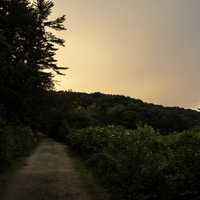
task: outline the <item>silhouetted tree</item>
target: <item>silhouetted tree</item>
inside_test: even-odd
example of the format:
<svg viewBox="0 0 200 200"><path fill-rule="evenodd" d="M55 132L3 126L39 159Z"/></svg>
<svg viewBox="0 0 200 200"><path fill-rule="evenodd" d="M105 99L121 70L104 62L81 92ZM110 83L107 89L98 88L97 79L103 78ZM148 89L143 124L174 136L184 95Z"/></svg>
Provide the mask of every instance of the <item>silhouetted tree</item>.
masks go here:
<svg viewBox="0 0 200 200"><path fill-rule="evenodd" d="M55 44L64 46L64 40L56 37L53 33L47 31L47 28L51 28L58 31L61 30L65 30L63 23L66 17L64 16L48 22L48 18L51 12L53 5L52 1L38 0L32 5L28 0L14 0L6 1L5 0L0 2L0 34L1 44L0 55L4 55L1 60L1 68L9 65L15 71L14 76L19 74L20 78L24 78L22 85L19 85L18 90L25 84L27 90L27 85L33 87L30 89L50 89L54 86L52 81L53 75L52 70L59 74L61 74L60 70L65 68L58 67L56 63L57 61L54 57L58 49L55 46ZM13 84L16 88L16 81L13 81ZM8 81L6 77L5 81L7 86ZM25 77L21 77L24 73ZM15 73L17 69L18 74ZM13 76L11 80L14 80ZM14 78L18 80L18 77ZM48 72L44 70L49 70Z"/></svg>
<svg viewBox="0 0 200 200"><path fill-rule="evenodd" d="M13 113L17 113L25 103L27 106L27 101L23 101L28 98L33 98L42 92L53 88L54 86L53 78L55 74L62 74L60 71L67 68L58 67L55 57L58 45L64 46L64 40L57 37L50 31L50 28L57 31L66 30L63 24L65 20L65 16L63 16L54 20L48 20L54 5L52 1L48 0L38 0L32 3L28 0L1 0L0 3L0 93L1 97L0 102Z"/></svg>

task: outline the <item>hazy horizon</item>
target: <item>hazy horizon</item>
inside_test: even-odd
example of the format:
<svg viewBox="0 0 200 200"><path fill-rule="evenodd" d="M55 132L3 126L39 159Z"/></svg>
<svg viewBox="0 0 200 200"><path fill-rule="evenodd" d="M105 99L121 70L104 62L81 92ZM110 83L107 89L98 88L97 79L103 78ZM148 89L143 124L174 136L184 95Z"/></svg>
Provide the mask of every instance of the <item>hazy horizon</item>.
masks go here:
<svg viewBox="0 0 200 200"><path fill-rule="evenodd" d="M53 16L59 16L66 13L67 20L65 24L68 30L63 33L59 33L66 41L66 47L61 49L58 54L59 65L71 68L66 71L66 76L57 78L60 82L56 89L66 90L71 89L75 91L88 92L97 92L126 95L134 98L138 98L146 102L171 106L179 106L187 108L193 108L200 105L199 80L200 70L199 66L200 60L199 54L200 50L200 25L198 22L200 15L199 11L200 5L200 1L194 0L154 0L150 1L146 0L88 0L87 3L83 0L56 0Z"/></svg>

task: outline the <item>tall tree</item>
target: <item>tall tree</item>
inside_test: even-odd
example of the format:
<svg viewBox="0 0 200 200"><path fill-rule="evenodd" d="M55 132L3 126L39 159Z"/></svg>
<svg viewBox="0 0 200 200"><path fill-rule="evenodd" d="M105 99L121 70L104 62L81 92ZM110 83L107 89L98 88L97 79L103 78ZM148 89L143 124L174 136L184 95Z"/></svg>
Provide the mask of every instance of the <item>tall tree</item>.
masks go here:
<svg viewBox="0 0 200 200"><path fill-rule="evenodd" d="M64 46L64 40L57 37L51 32L50 32L48 28L54 29L55 31L66 30L63 24L65 20L65 16L49 21L48 18L50 16L52 9L54 5L52 1L46 0L38 0L32 4L27 0L2 0L0 3L0 35L1 43L3 42L5 47L6 43L6 49L1 47L0 54L6 55L2 61L1 67L5 66L4 62L15 67L20 64L28 74L26 74L25 79L32 78L27 82L29 86L32 83L31 89L51 89L53 86L53 75L52 70L58 74L62 74L60 70L67 68L57 67L57 61L55 58L56 51L58 50L54 44ZM18 71L22 76L22 71L20 71L18 66ZM12 48L8 49L9 45ZM48 72L44 70L49 70Z"/></svg>
<svg viewBox="0 0 200 200"><path fill-rule="evenodd" d="M54 5L52 1L48 0L37 0L34 4L34 14L36 18L36 23L34 26L34 34L32 34L31 42L33 43L32 46L33 47L29 53L29 58L26 63L36 67L38 73L38 77L40 77L41 85L45 89L51 89L53 86L53 80L52 82L53 74L52 72L56 72L56 74L62 74L60 71L67 68L57 67L57 61L55 58L56 53L58 49L57 46L64 46L64 40L57 37L51 32L48 30L52 29L58 31L66 30L63 24L65 20L65 16L60 17L53 20L48 19L52 11Z"/></svg>
<svg viewBox="0 0 200 200"><path fill-rule="evenodd" d="M65 15L54 20L48 20L54 5L52 1L48 0L37 0L33 2L29 0L1 0L0 3L0 96L1 94L0 103L14 112L17 112L15 108L19 109L27 97L33 97L37 94L50 89L54 87L53 77L57 74L62 74L61 71L67 68L58 67L55 57L59 45L64 47L64 40L57 37L49 30L52 29L57 31L66 30L63 24L65 20Z"/></svg>

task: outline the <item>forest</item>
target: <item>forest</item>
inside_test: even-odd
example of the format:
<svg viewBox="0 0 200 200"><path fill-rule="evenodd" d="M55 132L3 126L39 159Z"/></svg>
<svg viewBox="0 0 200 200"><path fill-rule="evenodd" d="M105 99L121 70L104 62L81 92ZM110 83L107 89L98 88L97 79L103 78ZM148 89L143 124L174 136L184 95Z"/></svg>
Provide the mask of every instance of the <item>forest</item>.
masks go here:
<svg viewBox="0 0 200 200"><path fill-rule="evenodd" d="M64 40L57 37L49 30L61 31L65 30L64 24L65 15L49 22L49 17L53 7L53 2L48 0L37 0L34 4L27 0L1 0L0 5L0 173L3 174L10 166L15 165L15 161L21 157L28 156L40 141L39 133L43 133L47 136L68 146L74 153L80 157L99 182L111 195L111 199L128 200L199 200L200 176L200 113L194 110L177 107L167 107L148 103L127 96L106 94L98 92L89 94L80 92L66 91L55 91L55 76L67 73L66 68L57 66L55 56L59 46L64 46Z"/></svg>

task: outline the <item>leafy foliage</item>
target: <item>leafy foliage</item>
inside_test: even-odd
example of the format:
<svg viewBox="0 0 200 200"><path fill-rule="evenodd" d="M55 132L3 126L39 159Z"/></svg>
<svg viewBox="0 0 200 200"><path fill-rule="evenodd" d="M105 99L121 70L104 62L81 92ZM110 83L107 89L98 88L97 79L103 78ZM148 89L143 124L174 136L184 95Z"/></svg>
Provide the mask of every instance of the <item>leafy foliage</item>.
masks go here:
<svg viewBox="0 0 200 200"><path fill-rule="evenodd" d="M55 74L62 74L61 71L67 68L57 66L57 62L55 56L59 46L64 46L64 40L55 36L50 30L60 31L65 30L64 24L65 16L62 16L54 20L49 20L49 17L52 11L54 5L52 1L48 0L38 0L34 1L26 0L1 0L0 3L0 97L0 167L8 165L14 161L18 156L23 156L25 152L30 152L35 142L35 138L30 128L26 126L31 126L35 131L42 127L42 124L37 125L40 115L40 109L44 107L39 103L44 99L46 92L54 87L53 79Z"/></svg>
<svg viewBox="0 0 200 200"><path fill-rule="evenodd" d="M37 142L37 140L30 128L25 127L20 125L10 124L0 121L0 169L3 169L13 163L18 158L22 156L28 155Z"/></svg>
<svg viewBox="0 0 200 200"><path fill-rule="evenodd" d="M7 110L7 118L13 118L8 120L13 120L20 119L22 121L26 118L21 111L26 109L25 105L29 103L31 98L39 98L40 94L47 90L52 89L54 86L53 78L55 73L58 74L62 74L60 70L67 69L62 67L57 66L57 60L55 59L55 55L58 49L58 46L64 46L64 40L57 37L49 30L52 29L58 31L65 30L64 26L65 16L52 20L48 19L54 5L50 0L38 0L33 3L28 0L2 0L0 3L0 68L0 91L1 97L0 102ZM33 100L31 107L35 107ZM30 112L30 108L26 113Z"/></svg>
<svg viewBox="0 0 200 200"><path fill-rule="evenodd" d="M85 93L81 93L69 91L58 91L60 92L51 91L48 99L46 99L46 103L50 107L46 106L46 109L50 109L51 107L55 110L62 110L62 113L66 114L61 114L65 121L68 121L69 126L72 128L85 128L89 126L107 126L111 125L118 126L122 126L129 129L133 129L137 127L138 124L147 124L151 126L155 129L160 131L160 133L164 135L178 131L178 132L200 126L200 113L194 110L186 109L175 107L165 107L163 106L145 103L140 100L134 99L129 97L114 95L109 95L98 93L89 94ZM44 120L45 119L52 114L48 114L48 116L43 116Z"/></svg>
<svg viewBox="0 0 200 200"><path fill-rule="evenodd" d="M118 127L90 128L77 130L68 136L69 143L73 149L85 157L89 166L93 169L94 172L106 187L110 190L113 195L113 199L133 199L144 200L153 199L157 200L176 199L198 199L199 195L200 179L200 174L198 168L200 161L200 153L199 149L200 141L200 132L185 132L169 136L162 136L149 126L145 126L143 127L139 127L135 130L129 130Z"/></svg>

